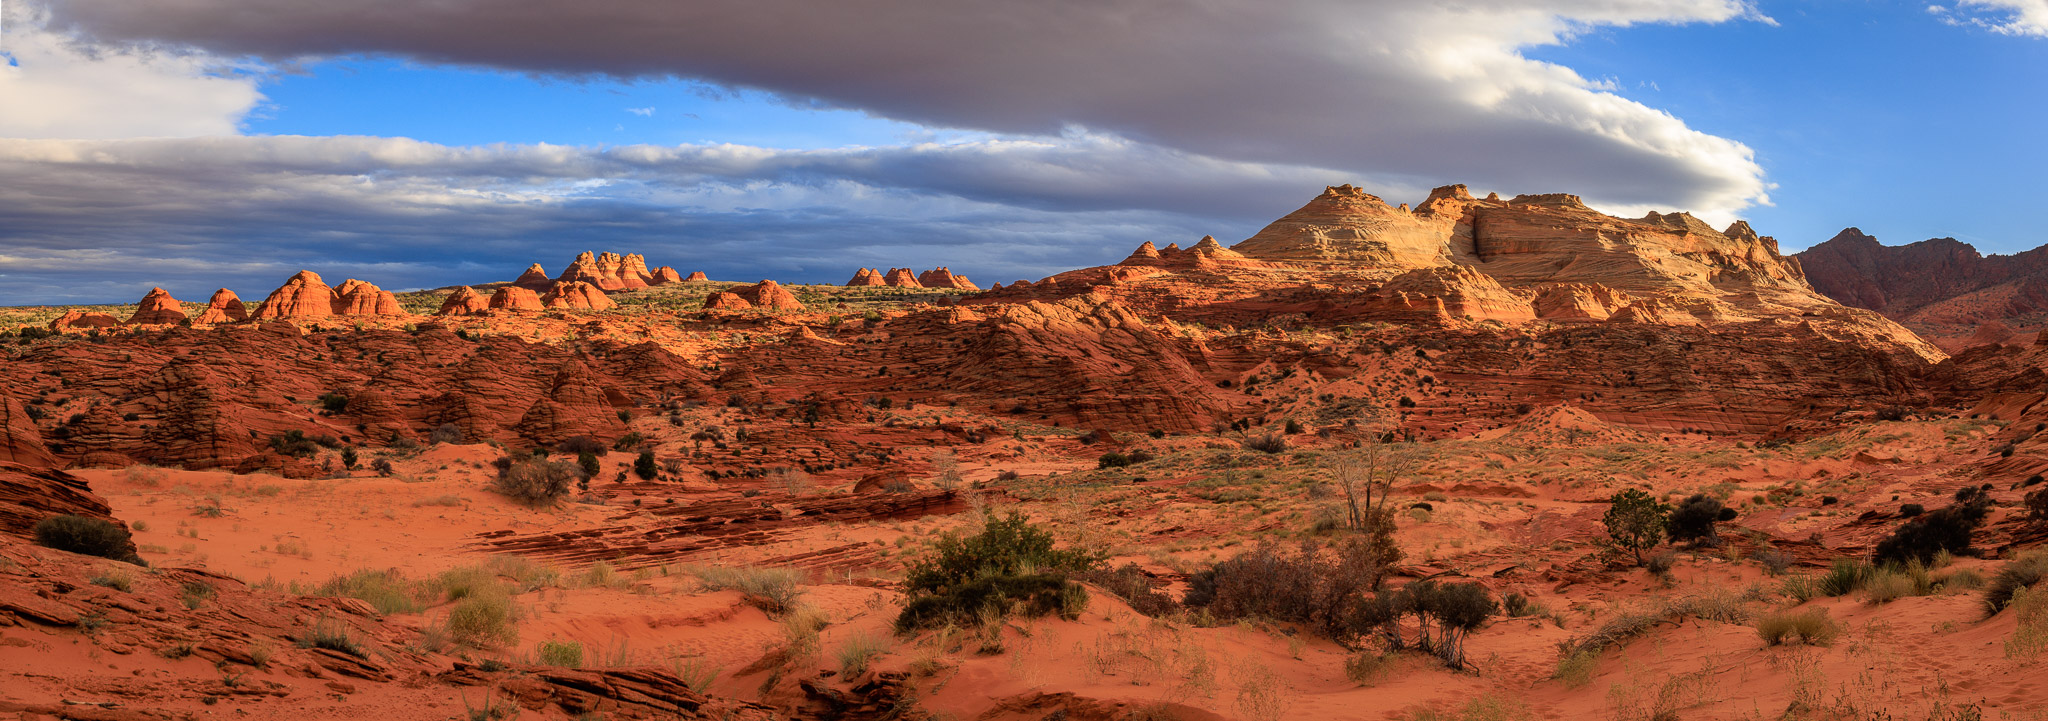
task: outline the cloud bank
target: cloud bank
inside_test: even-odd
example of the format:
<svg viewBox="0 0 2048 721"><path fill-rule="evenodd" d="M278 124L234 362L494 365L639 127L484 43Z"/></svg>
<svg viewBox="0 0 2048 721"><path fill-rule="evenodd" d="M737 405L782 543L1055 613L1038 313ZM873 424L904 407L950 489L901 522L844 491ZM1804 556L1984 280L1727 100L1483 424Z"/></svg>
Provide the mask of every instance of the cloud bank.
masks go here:
<svg viewBox="0 0 2048 721"><path fill-rule="evenodd" d="M647 252L655 262L749 275L795 272L797 280L838 280L860 264L944 263L988 281L1032 276L1121 257L1136 242L1242 237L1333 183L1357 182L1398 202L1450 181L1503 192L1573 192L1615 212L1681 208L1719 219L1769 199L1752 151L1522 52L1599 27L1764 19L1738 0L1468 0L1427 4L1381 0L1110 0L1024 3L992 0L869 0L852 4L789 0L594 0L572 4L373 0L342 4L271 0L51 0L25 31L10 23L8 45L34 40L0 79L52 98L34 111L0 109L0 137L0 157L0 303L133 296L152 282L195 283L203 271L265 289L297 267L366 275L388 287L486 280L586 248ZM262 101L250 70L355 53L552 76L687 80L766 91L797 105L855 109L928 127L980 131L991 141L812 150L723 145L595 148L539 145L452 147L392 138L236 137L235 124ZM122 276L71 274L73 265L119 268ZM466 263L493 268L483 278L459 275Z"/></svg>

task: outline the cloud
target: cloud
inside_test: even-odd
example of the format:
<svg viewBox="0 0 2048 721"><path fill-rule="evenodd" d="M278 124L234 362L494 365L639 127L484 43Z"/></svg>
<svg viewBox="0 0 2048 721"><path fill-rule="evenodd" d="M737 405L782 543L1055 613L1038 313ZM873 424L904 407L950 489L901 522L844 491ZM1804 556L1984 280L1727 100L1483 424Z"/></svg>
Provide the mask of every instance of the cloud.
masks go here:
<svg viewBox="0 0 2048 721"><path fill-rule="evenodd" d="M626 111L630 113L644 117L652 117L656 112L656 108L650 107L643 107L641 108L627 108Z"/></svg>
<svg viewBox="0 0 2048 721"><path fill-rule="evenodd" d="M262 99L254 77L246 68L220 62L206 54L145 46L110 48L81 43L75 38L42 30L43 17L19 2L0 4L0 108L0 137L37 138L98 138L192 136L236 133L239 121Z"/></svg>
<svg viewBox="0 0 2048 721"><path fill-rule="evenodd" d="M509 279L531 261L558 267L585 249L646 253L653 262L729 278L840 282L860 265L948 265L988 282L1040 277L1069 268L1115 261L1143 240L1188 242L1208 233L1238 238L1309 199L1320 186L1352 177L1336 171L1222 161L1112 138L1078 137L799 151L732 145L577 147L546 145L448 146L403 139L360 137L235 137L93 141L0 139L0 261L0 303L130 300L154 284L197 298L222 285L258 297L300 267L402 289Z"/></svg>
<svg viewBox="0 0 2048 721"><path fill-rule="evenodd" d="M852 4L795 0L594 0L573 4L390 0L313 4L294 0L52 0L56 21L104 40L177 43L231 56L248 54L275 59L363 53L548 74L690 79L775 92L794 102L856 109L929 126L1028 136L1111 136L1229 161L1329 168L1426 184L1451 180L1498 187L1551 188L1627 203L1727 212L1766 200L1766 183L1749 147L1697 131L1666 113L1618 96L1566 68L1525 58L1523 48L1564 42L1592 27L1762 19L1748 4L1735 0L1473 0L1417 3L1410 0L1099 0L1084 3L999 0L873 0Z"/></svg>
<svg viewBox="0 0 2048 721"><path fill-rule="evenodd" d="M1973 25L2010 35L2048 38L2048 0L1961 0L1954 8L1931 4L1927 10L1947 23L1957 25Z"/></svg>

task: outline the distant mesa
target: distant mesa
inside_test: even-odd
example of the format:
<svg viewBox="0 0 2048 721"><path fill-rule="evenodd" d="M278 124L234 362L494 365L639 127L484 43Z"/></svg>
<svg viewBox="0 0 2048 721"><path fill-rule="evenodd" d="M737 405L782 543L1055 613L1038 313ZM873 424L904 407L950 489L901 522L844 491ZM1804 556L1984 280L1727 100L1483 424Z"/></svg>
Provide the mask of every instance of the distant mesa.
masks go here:
<svg viewBox="0 0 2048 721"><path fill-rule="evenodd" d="M218 324L238 322L247 320L249 315L245 306L239 298L232 290L220 288L210 298L207 309L194 321L199 324Z"/></svg>
<svg viewBox="0 0 2048 721"><path fill-rule="evenodd" d="M173 325L187 320L188 316L183 312L181 304L167 291L157 286L142 298L135 313L127 320L128 325Z"/></svg>

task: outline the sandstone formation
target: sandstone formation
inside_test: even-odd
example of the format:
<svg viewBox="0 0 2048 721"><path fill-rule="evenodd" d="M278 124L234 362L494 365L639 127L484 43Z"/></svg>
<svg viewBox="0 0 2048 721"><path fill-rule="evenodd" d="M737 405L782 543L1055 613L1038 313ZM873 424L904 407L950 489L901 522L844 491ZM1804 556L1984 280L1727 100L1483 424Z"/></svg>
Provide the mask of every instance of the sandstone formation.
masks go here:
<svg viewBox="0 0 2048 721"><path fill-rule="evenodd" d="M546 309L539 295L534 291L524 286L501 286L488 301L488 308L492 309L514 311L541 311Z"/></svg>
<svg viewBox="0 0 2048 721"><path fill-rule="evenodd" d="M93 492L84 480L60 470L32 467L16 463L0 461L0 533L24 539L32 539L34 526L45 518L58 515L72 515L99 519L126 526L111 515L111 509L106 500ZM132 559L137 552L131 541L126 547L126 555Z"/></svg>
<svg viewBox="0 0 2048 721"><path fill-rule="evenodd" d="M683 278L673 267L663 266L653 270L647 284L652 285L662 285L683 282Z"/></svg>
<svg viewBox="0 0 2048 721"><path fill-rule="evenodd" d="M61 332L69 330L111 328L120 326L121 322L117 317L102 313L87 313L73 308L47 325L50 330Z"/></svg>
<svg viewBox="0 0 2048 721"><path fill-rule="evenodd" d="M594 285L579 281L557 282L539 301L547 309L588 310L597 311L612 309L615 305L604 292Z"/></svg>
<svg viewBox="0 0 2048 721"><path fill-rule="evenodd" d="M290 278L284 285L272 292L250 317L255 320L309 319L329 317L334 312L335 292L323 282L319 275L308 270L302 270Z"/></svg>
<svg viewBox="0 0 2048 721"><path fill-rule="evenodd" d="M202 324L217 324L239 322L248 319L247 310L236 294L229 289L220 288L211 296L207 308L194 322Z"/></svg>
<svg viewBox="0 0 2048 721"><path fill-rule="evenodd" d="M606 392L599 380L581 360L572 358L557 371L545 396L535 401L513 426L513 430L524 437L544 445L552 445L572 437L583 436L606 442L624 433L624 425L616 416Z"/></svg>
<svg viewBox="0 0 2048 721"><path fill-rule="evenodd" d="M181 303L160 287L156 287L146 294L138 304L137 310L127 321L127 325L143 325L176 324L186 320L188 316L184 313Z"/></svg>
<svg viewBox="0 0 2048 721"><path fill-rule="evenodd" d="M485 312L491 307L490 301L468 286L460 286L446 298L436 315L475 315Z"/></svg>
<svg viewBox="0 0 2048 721"><path fill-rule="evenodd" d="M332 309L333 315L348 316L394 316L406 314L393 293L381 289L370 283L354 279L350 279L334 289L335 296Z"/></svg>
<svg viewBox="0 0 2048 721"><path fill-rule="evenodd" d="M697 282L708 281L707 275L701 271L695 271L688 276L685 280L687 282Z"/></svg>
<svg viewBox="0 0 2048 721"><path fill-rule="evenodd" d="M1995 322L2018 329L2038 329L2048 324L2048 245L2012 255L1981 255L1973 246L1950 238L1937 238L1899 246L1886 246L1853 227L1794 256L1804 268L1815 289L1848 306L1872 309L1956 350L1969 346L1978 326Z"/></svg>
<svg viewBox="0 0 2048 721"><path fill-rule="evenodd" d="M538 292L543 292L555 282L550 278L542 265L538 263L534 263L527 268L517 279L513 281L513 285Z"/></svg>
<svg viewBox="0 0 2048 721"><path fill-rule="evenodd" d="M0 392L0 462L21 464L27 466L40 468L53 467L56 463L56 458L44 444L39 427L21 403L12 396Z"/></svg>
<svg viewBox="0 0 2048 721"><path fill-rule="evenodd" d="M707 296L703 306L703 310L744 310L752 308L752 303L743 298L735 292L728 292L723 291L712 293Z"/></svg>
<svg viewBox="0 0 2048 721"><path fill-rule="evenodd" d="M844 285L848 287L882 286L886 284L881 274L872 269L863 267Z"/></svg>
<svg viewBox="0 0 2048 721"><path fill-rule="evenodd" d="M638 254L620 254L608 252L599 254L586 251L580 254L555 280L561 283L579 282L588 284L602 290L617 290L648 287L654 279L646 264L644 257Z"/></svg>
<svg viewBox="0 0 2048 721"><path fill-rule="evenodd" d="M729 288L728 291L749 303L752 307L786 311L802 310L803 306L796 296L772 280L765 279L754 285Z"/></svg>
<svg viewBox="0 0 2048 721"><path fill-rule="evenodd" d="M918 284L924 287L941 288L950 288L977 291L981 289L965 276L955 275L947 268L942 266L918 275Z"/></svg>
<svg viewBox="0 0 2048 721"><path fill-rule="evenodd" d="M891 268L883 277L884 285L895 287L921 287L912 270L908 268Z"/></svg>

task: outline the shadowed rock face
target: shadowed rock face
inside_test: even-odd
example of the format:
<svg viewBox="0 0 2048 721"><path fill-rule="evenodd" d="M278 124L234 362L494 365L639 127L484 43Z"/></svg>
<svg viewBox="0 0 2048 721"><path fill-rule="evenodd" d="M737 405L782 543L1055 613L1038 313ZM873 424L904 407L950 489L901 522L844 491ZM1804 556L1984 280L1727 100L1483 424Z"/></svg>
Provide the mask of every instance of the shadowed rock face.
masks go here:
<svg viewBox="0 0 2048 721"><path fill-rule="evenodd" d="M1888 246L1852 227L1794 256L1806 270L1814 288L1845 305L1875 310L1952 349L2009 341L2025 342L2048 321L2048 246L2012 255L1982 255L1971 245L1949 238L1937 238L1899 246Z"/></svg>

